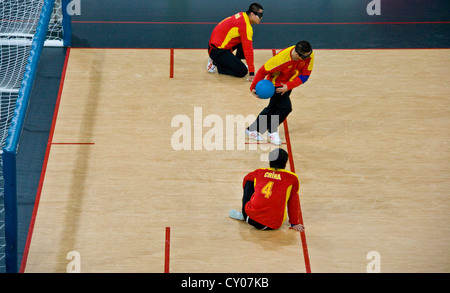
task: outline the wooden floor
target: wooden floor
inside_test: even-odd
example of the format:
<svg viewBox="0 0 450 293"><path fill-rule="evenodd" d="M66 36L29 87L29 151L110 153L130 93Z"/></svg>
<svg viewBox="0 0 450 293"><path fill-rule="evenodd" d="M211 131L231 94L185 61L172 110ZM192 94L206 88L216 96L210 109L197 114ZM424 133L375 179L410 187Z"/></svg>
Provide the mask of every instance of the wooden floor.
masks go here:
<svg viewBox="0 0 450 293"><path fill-rule="evenodd" d="M174 77L170 79L170 51L151 49L71 49L67 71L25 272L66 272L68 252L75 251L81 256L81 272L164 272L166 227L170 227L170 272L281 272L305 272L304 248L299 233L289 230L286 224L278 231L257 231L247 224L228 218L229 209L240 209L243 176L252 169L268 166L263 159L271 145L246 145L244 150L238 148L243 129L237 125L234 134L227 132L227 117L255 117L268 102L252 97L247 80L206 73L206 50L175 50ZM300 194L311 272L366 272L368 252L379 251L382 272L450 272L450 85L450 50L315 50L315 68L309 81L292 92L293 111L287 119L295 169L301 181ZM258 69L272 54L272 50L256 50L255 59ZM190 149L176 150L183 141ZM280 127L281 138L285 139L284 128Z"/></svg>

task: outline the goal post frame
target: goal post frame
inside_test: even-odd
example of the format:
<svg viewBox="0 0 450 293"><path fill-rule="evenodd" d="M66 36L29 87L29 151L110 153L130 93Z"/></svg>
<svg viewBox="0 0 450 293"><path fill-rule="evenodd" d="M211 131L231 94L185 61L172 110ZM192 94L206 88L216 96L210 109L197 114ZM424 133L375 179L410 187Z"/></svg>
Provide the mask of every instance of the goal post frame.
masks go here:
<svg viewBox="0 0 450 293"><path fill-rule="evenodd" d="M25 118L41 54L44 44L55 1L56 0L45 0L40 14L38 24L31 46L30 52L28 56L27 63L19 91L13 116L8 131L8 135L5 141L5 145L2 151L4 187L5 233L5 264L7 273L19 273L18 254L18 214L16 162L17 152ZM63 23L65 20L67 27L63 33L64 46L69 46L71 37L70 24L70 16L67 12L67 6L70 0L62 0Z"/></svg>

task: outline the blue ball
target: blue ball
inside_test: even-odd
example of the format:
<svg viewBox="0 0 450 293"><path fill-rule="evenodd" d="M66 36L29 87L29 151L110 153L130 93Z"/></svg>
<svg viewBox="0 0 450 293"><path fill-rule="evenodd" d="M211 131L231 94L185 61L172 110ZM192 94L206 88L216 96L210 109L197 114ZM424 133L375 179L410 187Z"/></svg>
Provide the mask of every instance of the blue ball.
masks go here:
<svg viewBox="0 0 450 293"><path fill-rule="evenodd" d="M261 99L268 99L272 97L275 92L275 88L272 82L266 79L263 79L257 83L255 87L256 93Z"/></svg>

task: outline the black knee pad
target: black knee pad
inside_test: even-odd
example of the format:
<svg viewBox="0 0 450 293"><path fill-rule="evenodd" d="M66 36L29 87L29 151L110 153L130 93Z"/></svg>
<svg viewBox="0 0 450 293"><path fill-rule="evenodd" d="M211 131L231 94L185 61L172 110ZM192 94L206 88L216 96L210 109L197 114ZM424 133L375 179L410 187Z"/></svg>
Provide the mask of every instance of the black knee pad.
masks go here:
<svg viewBox="0 0 450 293"><path fill-rule="evenodd" d="M245 65L240 71L235 74L236 77L245 77L247 75L248 71L247 67Z"/></svg>

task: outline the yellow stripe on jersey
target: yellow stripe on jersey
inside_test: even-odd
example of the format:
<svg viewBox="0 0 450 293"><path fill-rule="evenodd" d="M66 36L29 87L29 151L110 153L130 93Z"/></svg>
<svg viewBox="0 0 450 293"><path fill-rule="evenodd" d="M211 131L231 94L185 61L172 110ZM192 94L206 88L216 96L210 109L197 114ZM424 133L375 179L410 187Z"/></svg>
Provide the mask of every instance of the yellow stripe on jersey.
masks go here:
<svg viewBox="0 0 450 293"><path fill-rule="evenodd" d="M290 197L292 188L292 185L290 185L287 189L286 194L286 198L285 207L287 206L287 203ZM282 224L284 223L287 217L287 208L285 208L284 212L284 214Z"/></svg>
<svg viewBox="0 0 450 293"><path fill-rule="evenodd" d="M222 43L219 47L221 49L223 48L229 43L231 39L235 38L240 37L239 28L237 27L232 27L228 32ZM247 39L252 42L253 31L248 15L245 13L243 13L244 20L246 24L246 31ZM237 20L240 16L239 12L234 16Z"/></svg>
<svg viewBox="0 0 450 293"><path fill-rule="evenodd" d="M292 46L285 49L267 61L264 65L265 71L269 71L283 64L292 60L291 54L291 50L296 46Z"/></svg>
<svg viewBox="0 0 450 293"><path fill-rule="evenodd" d="M297 76L298 78L299 72L298 70L297 70L295 70L293 75L292 76L289 80L289 82L292 82Z"/></svg>
<svg viewBox="0 0 450 293"><path fill-rule="evenodd" d="M272 74L273 77L274 78L270 81L275 85L277 77L282 73L278 71Z"/></svg>
<svg viewBox="0 0 450 293"><path fill-rule="evenodd" d="M253 31L249 18L247 14L248 13L243 13L244 18L246 25L247 39L250 41L252 41Z"/></svg>
<svg viewBox="0 0 450 293"><path fill-rule="evenodd" d="M308 71L312 71L313 67L314 59L314 52L312 52L312 54L310 56L310 62L308 67Z"/></svg>
<svg viewBox="0 0 450 293"><path fill-rule="evenodd" d="M230 41L232 39L240 36L238 27L232 27L228 32L224 40L220 46L218 47L221 49L225 47Z"/></svg>

